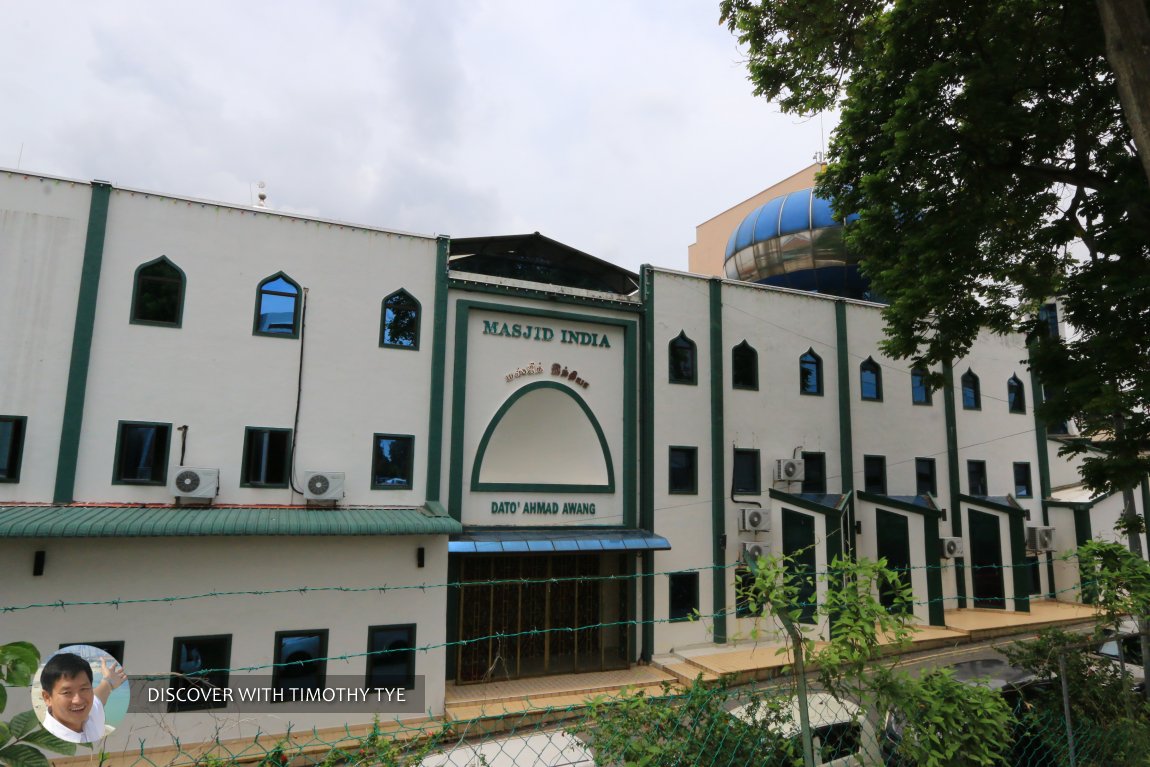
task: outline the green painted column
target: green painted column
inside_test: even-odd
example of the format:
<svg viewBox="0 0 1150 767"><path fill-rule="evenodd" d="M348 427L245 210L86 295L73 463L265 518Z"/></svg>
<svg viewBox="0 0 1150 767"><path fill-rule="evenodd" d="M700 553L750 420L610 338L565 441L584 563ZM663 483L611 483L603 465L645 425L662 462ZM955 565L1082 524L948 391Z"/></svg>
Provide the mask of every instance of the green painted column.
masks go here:
<svg viewBox="0 0 1150 767"><path fill-rule="evenodd" d="M1030 378L1034 408L1034 427L1039 475L1041 508L1042 512L1042 524L1049 526L1049 511L1047 503L1051 495L1051 486L1046 427L1044 421L1037 415L1037 410L1044 400L1042 387L1032 368ZM1049 588L1046 597L1055 598L1053 552L1046 552L1045 561Z"/></svg>
<svg viewBox="0 0 1150 767"><path fill-rule="evenodd" d="M1091 508L1087 505L1073 506L1076 545L1080 547L1092 539L1091 522L1089 512ZM1092 603L1094 599L1094 586L1083 579L1081 562L1079 562L1079 581L1081 589L1081 598L1084 603Z"/></svg>
<svg viewBox="0 0 1150 767"><path fill-rule="evenodd" d="M853 494L853 438L851 408L851 368L849 355L847 315L845 302L838 299L835 304L837 361L837 376L841 481L843 495ZM845 520L839 519L840 530L845 527L847 534L841 543L844 553L853 558L856 556L855 514L853 497L851 496L843 512Z"/></svg>
<svg viewBox="0 0 1150 767"><path fill-rule="evenodd" d="M929 624L933 626L945 626L945 619L941 568L928 564L927 570L928 612ZM925 549L926 563L939 563L941 554L939 523L938 518L932 514L924 514L923 519L923 525L925 540Z"/></svg>
<svg viewBox="0 0 1150 767"><path fill-rule="evenodd" d="M445 389L444 381L447 333L447 311L448 305L447 266L449 250L449 237L441 236L437 238L432 351L430 414L428 432L428 454L426 496L427 501L436 501L440 500L443 426L443 412Z"/></svg>
<svg viewBox="0 0 1150 767"><path fill-rule="evenodd" d="M1144 477L1141 483L1141 489L1142 511L1143 523L1145 528L1146 544L1145 550L1150 557L1150 481Z"/></svg>
<svg viewBox="0 0 1150 767"><path fill-rule="evenodd" d="M640 271L640 293L643 299L641 397L642 446L641 451L640 527L646 531L655 532L654 515L654 331L655 322L654 313L655 301L652 268L644 264ZM654 574L654 552L647 551L642 554L642 582L641 659L649 661L654 653L654 601L655 597Z"/></svg>
<svg viewBox="0 0 1150 767"><path fill-rule="evenodd" d="M1030 571L1024 566L1026 558L1025 523L1023 512L1009 514L1008 523L1010 537L1014 598L1015 610L1021 612L1030 612Z"/></svg>
<svg viewBox="0 0 1150 767"><path fill-rule="evenodd" d="M89 367L111 189L111 184L101 181L92 181L92 190L72 343L71 356L66 391L53 499L55 503L70 503L74 501L75 481L86 393L86 385Z"/></svg>
<svg viewBox="0 0 1150 767"><path fill-rule="evenodd" d="M943 363L944 390L944 408L946 431L948 472L949 510L952 536L962 536L962 517L960 499L958 444L953 371L951 363ZM966 608L966 591L964 565L964 558L954 558L954 565L956 579L957 607Z"/></svg>
<svg viewBox="0 0 1150 767"><path fill-rule="evenodd" d="M722 281L713 277L709 283L710 365L711 463L712 541L713 557L712 586L714 643L725 643L727 638L726 599L726 552L721 544L725 537L725 513L726 509L725 472L724 386L723 365L725 350L723 342Z"/></svg>

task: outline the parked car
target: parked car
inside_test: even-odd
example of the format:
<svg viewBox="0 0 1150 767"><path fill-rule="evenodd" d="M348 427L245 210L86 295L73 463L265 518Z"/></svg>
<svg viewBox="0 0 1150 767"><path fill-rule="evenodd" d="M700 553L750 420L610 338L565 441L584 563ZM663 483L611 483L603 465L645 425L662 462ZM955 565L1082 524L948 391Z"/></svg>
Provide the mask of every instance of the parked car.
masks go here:
<svg viewBox="0 0 1150 767"><path fill-rule="evenodd" d="M1131 688L1141 695L1145 689L1145 678L1142 655L1141 639L1136 622L1128 619L1119 625L1119 633L1106 632L1112 636L1097 648L1096 653L1116 664L1124 661L1124 665L1121 669L1131 681ZM1121 642L1121 655L1118 649Z"/></svg>
<svg viewBox="0 0 1150 767"><path fill-rule="evenodd" d="M815 761L816 765L828 767L853 767L866 762L861 759L864 725L859 706L852 702L840 700L827 693L813 692L808 695L808 714L811 727ZM771 716L772 711L758 703L750 703L731 710L731 715L747 724L760 725L772 719L779 735L798 741L800 730L800 710L798 698L794 698L780 716ZM796 747L796 754L801 753L801 744Z"/></svg>
<svg viewBox="0 0 1150 767"><path fill-rule="evenodd" d="M562 729L546 732L535 732L529 735L498 738L472 744L462 741L426 757L420 762L419 767L531 767L594 767L595 763L592 753L583 741Z"/></svg>
<svg viewBox="0 0 1150 767"><path fill-rule="evenodd" d="M1021 767L1054 767L1059 764L1056 756L1021 716L1039 697L1057 690L1058 680L1041 678L1029 670L1014 666L1003 660L994 658L960 662L947 666L957 681L984 686L999 693L1010 707L1017 720L1010 737L1010 747L1005 764ZM901 757L899 747L907 721L905 715L892 711L887 717L882 746L884 763L892 767L902 767L909 764Z"/></svg>

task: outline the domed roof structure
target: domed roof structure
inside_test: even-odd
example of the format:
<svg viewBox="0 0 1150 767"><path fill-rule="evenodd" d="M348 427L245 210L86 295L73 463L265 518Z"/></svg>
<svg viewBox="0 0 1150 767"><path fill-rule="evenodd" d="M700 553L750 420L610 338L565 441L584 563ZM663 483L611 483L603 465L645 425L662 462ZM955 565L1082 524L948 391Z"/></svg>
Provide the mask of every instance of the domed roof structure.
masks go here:
<svg viewBox="0 0 1150 767"><path fill-rule="evenodd" d="M727 278L840 296L873 300L868 283L858 271L858 258L847 254L842 236L842 224L834 220L829 201L815 196L812 189L808 188L775 198L753 210L732 233L727 245L724 261L724 271ZM857 215L850 215L847 222L857 219Z"/></svg>

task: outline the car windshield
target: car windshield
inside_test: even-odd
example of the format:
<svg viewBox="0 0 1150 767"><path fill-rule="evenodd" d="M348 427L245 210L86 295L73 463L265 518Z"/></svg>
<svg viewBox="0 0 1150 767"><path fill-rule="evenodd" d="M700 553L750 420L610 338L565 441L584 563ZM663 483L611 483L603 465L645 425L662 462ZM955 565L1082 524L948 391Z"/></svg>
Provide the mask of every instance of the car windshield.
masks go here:
<svg viewBox="0 0 1150 767"><path fill-rule="evenodd" d="M860 727L857 723L843 722L813 729L812 734L816 741L820 756L820 763L826 763L839 758L854 754L860 750Z"/></svg>

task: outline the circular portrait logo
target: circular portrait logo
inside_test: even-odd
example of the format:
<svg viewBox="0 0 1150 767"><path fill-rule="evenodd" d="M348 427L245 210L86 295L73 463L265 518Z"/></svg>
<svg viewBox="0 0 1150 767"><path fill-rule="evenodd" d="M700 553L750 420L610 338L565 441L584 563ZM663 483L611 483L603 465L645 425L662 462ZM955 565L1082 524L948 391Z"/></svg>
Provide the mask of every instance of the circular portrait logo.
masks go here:
<svg viewBox="0 0 1150 767"><path fill-rule="evenodd" d="M121 664L107 651L91 645L70 645L62 648L46 658L37 671L32 684L32 705L42 725L48 732L65 741L75 743L91 743L101 740L116 729L126 714L129 702L129 687L126 674Z"/></svg>

